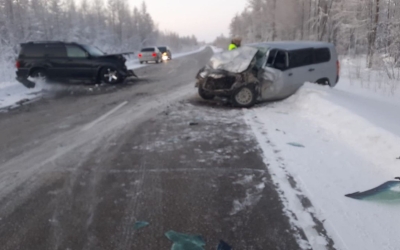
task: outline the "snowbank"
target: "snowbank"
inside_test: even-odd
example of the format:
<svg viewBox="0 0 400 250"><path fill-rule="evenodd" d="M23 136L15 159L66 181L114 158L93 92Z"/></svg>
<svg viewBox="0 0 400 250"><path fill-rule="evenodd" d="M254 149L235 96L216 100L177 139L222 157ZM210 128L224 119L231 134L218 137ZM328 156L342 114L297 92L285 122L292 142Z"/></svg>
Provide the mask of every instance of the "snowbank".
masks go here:
<svg viewBox="0 0 400 250"><path fill-rule="evenodd" d="M337 104L334 99L328 97L331 89L308 84L297 93L287 100L244 111L246 120L256 135L274 180L282 192L282 198L294 225L303 227L313 249L326 249L322 247L332 238L337 249L362 249L366 250L387 249L397 249L400 244L398 229L400 218L399 202L395 203L378 203L354 200L343 195L373 188L399 175L399 160L395 159L400 156L400 137L381 128L360 116ZM325 237L313 229L318 227L314 217L324 225L328 232ZM290 146L291 142L302 144L304 148ZM312 206L307 206L304 196L311 201Z"/></svg>

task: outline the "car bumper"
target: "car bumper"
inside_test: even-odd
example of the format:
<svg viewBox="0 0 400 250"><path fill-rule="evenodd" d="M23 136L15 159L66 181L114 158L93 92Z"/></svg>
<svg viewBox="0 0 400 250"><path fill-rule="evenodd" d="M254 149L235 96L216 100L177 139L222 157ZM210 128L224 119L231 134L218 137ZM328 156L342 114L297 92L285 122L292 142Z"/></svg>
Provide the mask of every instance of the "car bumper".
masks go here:
<svg viewBox="0 0 400 250"><path fill-rule="evenodd" d="M157 61L161 59L157 56L158 57L143 57L138 60L142 62L151 61Z"/></svg>
<svg viewBox="0 0 400 250"><path fill-rule="evenodd" d="M17 76L16 79L16 80L22 84L26 87L29 88L33 88L35 87L35 83L31 81L26 77L21 77Z"/></svg>

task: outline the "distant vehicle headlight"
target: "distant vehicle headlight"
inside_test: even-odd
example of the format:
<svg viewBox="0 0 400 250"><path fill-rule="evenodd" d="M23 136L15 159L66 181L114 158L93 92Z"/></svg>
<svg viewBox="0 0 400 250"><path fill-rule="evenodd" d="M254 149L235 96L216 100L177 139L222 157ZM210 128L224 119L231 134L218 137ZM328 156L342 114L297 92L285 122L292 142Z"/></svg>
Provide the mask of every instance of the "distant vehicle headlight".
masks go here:
<svg viewBox="0 0 400 250"><path fill-rule="evenodd" d="M169 58L167 53L163 53L162 57L162 61L163 59L164 61L169 59Z"/></svg>

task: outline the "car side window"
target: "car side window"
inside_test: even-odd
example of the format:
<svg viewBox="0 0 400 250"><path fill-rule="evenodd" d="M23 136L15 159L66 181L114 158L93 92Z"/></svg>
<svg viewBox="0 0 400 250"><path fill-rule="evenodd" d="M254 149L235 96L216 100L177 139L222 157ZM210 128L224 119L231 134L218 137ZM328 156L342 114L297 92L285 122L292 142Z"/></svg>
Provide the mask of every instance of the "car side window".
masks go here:
<svg viewBox="0 0 400 250"><path fill-rule="evenodd" d="M295 68L309 65L313 64L313 49L309 48L311 49L307 49L295 50L289 52L289 68Z"/></svg>
<svg viewBox="0 0 400 250"><path fill-rule="evenodd" d="M266 64L268 66L273 65L276 55L277 51L276 49L273 49L268 52L268 56Z"/></svg>
<svg viewBox="0 0 400 250"><path fill-rule="evenodd" d="M45 46L43 45L27 45L22 47L20 55L21 55L21 57L33 58L37 58L44 57L45 55Z"/></svg>
<svg viewBox="0 0 400 250"><path fill-rule="evenodd" d="M67 55L66 49L65 46L61 45L50 45L46 46L46 56L53 58L59 58L66 57Z"/></svg>
<svg viewBox="0 0 400 250"><path fill-rule="evenodd" d="M82 49L76 46L67 45L66 47L67 51L67 56L70 58L87 58L87 53Z"/></svg>
<svg viewBox="0 0 400 250"><path fill-rule="evenodd" d="M314 49L314 59L316 64L321 63L329 62L331 59L331 54L329 49L327 48L317 48L319 49Z"/></svg>
<svg viewBox="0 0 400 250"><path fill-rule="evenodd" d="M277 51L274 63L274 68L281 70L283 70L287 68L287 55L285 51L279 51L281 50Z"/></svg>

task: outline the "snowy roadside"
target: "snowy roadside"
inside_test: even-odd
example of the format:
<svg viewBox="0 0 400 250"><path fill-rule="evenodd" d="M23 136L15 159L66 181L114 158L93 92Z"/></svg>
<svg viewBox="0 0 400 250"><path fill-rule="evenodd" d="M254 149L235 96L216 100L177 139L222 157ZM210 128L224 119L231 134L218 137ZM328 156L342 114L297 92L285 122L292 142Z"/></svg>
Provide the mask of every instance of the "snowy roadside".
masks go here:
<svg viewBox="0 0 400 250"><path fill-rule="evenodd" d="M400 211L397 203L378 203L354 200L344 197L345 194L371 189L399 175L399 160L395 160L400 154L400 137L383 129L360 116L337 104L332 96L327 99L330 88L321 88L312 84L306 84L298 93L284 101L265 105L244 111L245 119L253 131L264 153L265 160L274 180L281 191L282 198L294 225L303 228L313 249L324 249L332 237L335 249L362 249L366 250L387 249L397 249L400 242L397 231L400 220ZM317 235L315 229L321 221L327 230L327 235ZM275 148L275 154L270 153L270 147Z"/></svg>
<svg viewBox="0 0 400 250"><path fill-rule="evenodd" d="M49 87L44 84L38 84L35 88L31 89L26 88L25 86L15 80L13 80L6 82L0 82L0 109L12 108L28 102L31 102L41 98L42 91ZM148 66L140 64L136 57L133 55L132 59L128 60L126 64L129 69L136 69ZM186 56L200 52L207 47L202 47L193 51L173 54L174 58L178 58Z"/></svg>

